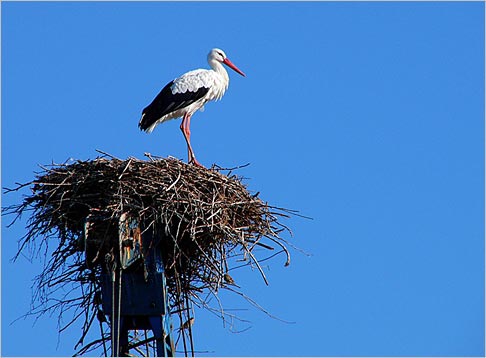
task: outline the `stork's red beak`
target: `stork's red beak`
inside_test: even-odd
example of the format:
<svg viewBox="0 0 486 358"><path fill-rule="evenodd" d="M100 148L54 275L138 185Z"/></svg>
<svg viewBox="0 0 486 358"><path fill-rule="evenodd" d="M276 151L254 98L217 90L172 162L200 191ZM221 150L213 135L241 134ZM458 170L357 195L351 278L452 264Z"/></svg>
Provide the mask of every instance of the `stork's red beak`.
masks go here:
<svg viewBox="0 0 486 358"><path fill-rule="evenodd" d="M222 62L232 69L241 75L245 77L247 76L240 70L227 58Z"/></svg>

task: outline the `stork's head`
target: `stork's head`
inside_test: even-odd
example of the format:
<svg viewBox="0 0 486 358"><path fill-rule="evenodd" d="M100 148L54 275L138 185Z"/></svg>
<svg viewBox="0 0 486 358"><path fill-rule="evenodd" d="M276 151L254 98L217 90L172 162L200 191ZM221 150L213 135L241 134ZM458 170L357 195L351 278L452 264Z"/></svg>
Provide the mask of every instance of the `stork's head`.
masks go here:
<svg viewBox="0 0 486 358"><path fill-rule="evenodd" d="M246 76L243 72L236 67L227 57L223 50L217 48L213 48L208 55L208 62L210 63L214 61L225 64L226 65L238 73L243 76Z"/></svg>

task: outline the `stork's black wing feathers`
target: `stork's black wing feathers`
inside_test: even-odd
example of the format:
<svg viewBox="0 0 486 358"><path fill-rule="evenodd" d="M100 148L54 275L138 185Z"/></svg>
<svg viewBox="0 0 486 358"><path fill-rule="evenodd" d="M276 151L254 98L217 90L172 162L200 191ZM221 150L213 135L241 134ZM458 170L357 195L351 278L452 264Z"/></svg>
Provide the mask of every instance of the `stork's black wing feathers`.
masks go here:
<svg viewBox="0 0 486 358"><path fill-rule="evenodd" d="M173 94L171 88L174 82L172 81L166 85L154 99L142 112L143 115L138 127L142 130L146 130L163 116L187 106L193 103L206 95L210 88L202 87L198 88L196 92L187 91L184 93L179 93Z"/></svg>

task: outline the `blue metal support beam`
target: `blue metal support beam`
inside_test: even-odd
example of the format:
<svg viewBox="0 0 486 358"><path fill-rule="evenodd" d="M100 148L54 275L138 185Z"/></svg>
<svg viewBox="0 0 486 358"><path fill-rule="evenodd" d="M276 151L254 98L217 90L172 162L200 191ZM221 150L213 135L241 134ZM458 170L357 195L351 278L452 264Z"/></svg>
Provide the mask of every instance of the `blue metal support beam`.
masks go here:
<svg viewBox="0 0 486 358"><path fill-rule="evenodd" d="M111 272L104 272L102 279L102 303L104 312L110 316L110 320L112 335L112 356L128 356L129 352L128 331L138 329L152 331L156 342L157 357L171 357L175 355L174 342L172 336L172 328L166 282L160 242L163 238L158 236L151 230L142 233L138 220L125 214L120 217L119 224L119 236L120 248ZM85 231L86 240L89 240L89 232Z"/></svg>

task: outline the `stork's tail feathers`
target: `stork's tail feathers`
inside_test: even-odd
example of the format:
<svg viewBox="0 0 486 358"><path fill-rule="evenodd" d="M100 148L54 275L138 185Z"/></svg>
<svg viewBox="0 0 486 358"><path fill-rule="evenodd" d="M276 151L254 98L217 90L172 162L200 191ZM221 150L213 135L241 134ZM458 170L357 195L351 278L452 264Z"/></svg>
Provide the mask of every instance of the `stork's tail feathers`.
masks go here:
<svg viewBox="0 0 486 358"><path fill-rule="evenodd" d="M157 120L155 120L149 116L148 116L146 112L144 112L139 122L138 127L141 128L139 129L148 133L151 133L157 124Z"/></svg>

